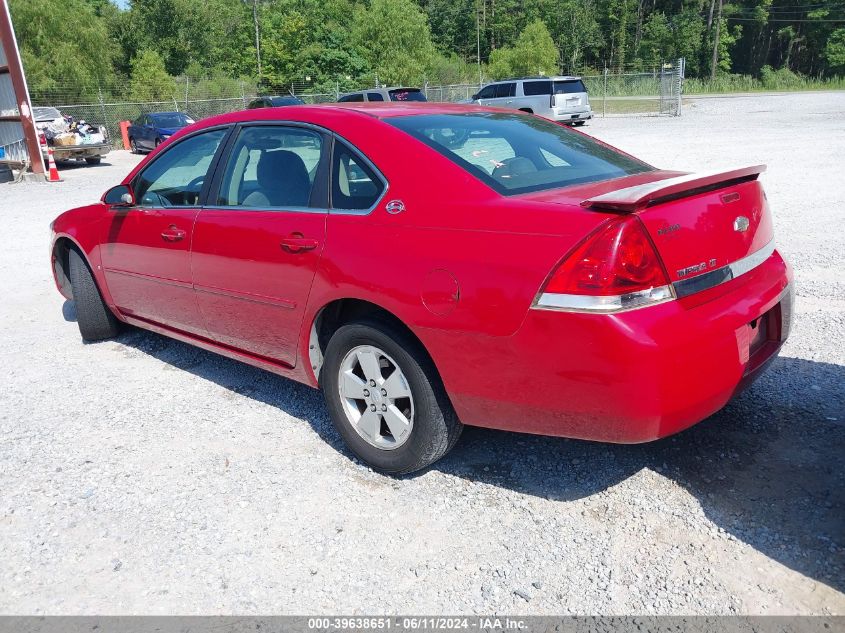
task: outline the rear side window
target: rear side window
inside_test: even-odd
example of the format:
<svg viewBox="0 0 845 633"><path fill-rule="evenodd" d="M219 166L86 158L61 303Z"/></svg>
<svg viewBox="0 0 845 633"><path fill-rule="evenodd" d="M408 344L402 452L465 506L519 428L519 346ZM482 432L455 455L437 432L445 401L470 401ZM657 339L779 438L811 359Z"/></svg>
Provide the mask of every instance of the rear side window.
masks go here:
<svg viewBox="0 0 845 633"><path fill-rule="evenodd" d="M583 93L587 92L586 88L581 80L556 80L554 83L555 94L562 94Z"/></svg>
<svg viewBox="0 0 845 633"><path fill-rule="evenodd" d="M523 94L526 96L551 95L552 85L552 81L544 81L527 81L523 82Z"/></svg>
<svg viewBox="0 0 845 633"><path fill-rule="evenodd" d="M473 113L408 116L389 118L386 122L402 130L436 150L501 194L508 195L545 190L583 183L607 180L652 170L651 166L599 143L589 137L573 132L562 126L538 117L528 117L507 113Z"/></svg>
<svg viewBox="0 0 845 633"><path fill-rule="evenodd" d="M497 84L496 87L495 98L502 98L511 97L515 95L515 82L505 83Z"/></svg>
<svg viewBox="0 0 845 633"><path fill-rule="evenodd" d="M263 99L256 99L249 103L248 108L249 109L257 109L265 107L265 103Z"/></svg>
<svg viewBox="0 0 845 633"><path fill-rule="evenodd" d="M393 89L388 92L391 101L412 101L423 102L428 101L420 89L413 89L403 88L401 89Z"/></svg>
<svg viewBox="0 0 845 633"><path fill-rule="evenodd" d="M342 97L338 99L338 102L364 102L364 97L362 93L357 93L355 94L347 95Z"/></svg>
<svg viewBox="0 0 845 633"><path fill-rule="evenodd" d="M262 209L308 207L321 155L322 137L313 131L294 127L272 126L243 127L229 155L216 205L223 207L241 207Z"/></svg>
<svg viewBox="0 0 845 633"><path fill-rule="evenodd" d="M382 94L377 92L368 92L367 97L368 101L373 102L383 102L384 98Z"/></svg>
<svg viewBox="0 0 845 633"><path fill-rule="evenodd" d="M384 185L382 181L357 153L341 142L336 140L332 160L332 208L340 210L366 210L371 208L378 200L384 189Z"/></svg>

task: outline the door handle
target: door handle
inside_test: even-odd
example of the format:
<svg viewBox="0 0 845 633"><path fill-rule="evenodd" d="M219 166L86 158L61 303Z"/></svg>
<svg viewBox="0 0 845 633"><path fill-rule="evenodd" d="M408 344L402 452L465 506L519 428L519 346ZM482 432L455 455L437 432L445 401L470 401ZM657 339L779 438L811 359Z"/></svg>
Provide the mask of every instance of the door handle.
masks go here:
<svg viewBox="0 0 845 633"><path fill-rule="evenodd" d="M314 249L318 246L318 242L316 239L303 237L303 233L295 232L281 240L281 247L285 250L292 253L298 253Z"/></svg>
<svg viewBox="0 0 845 633"><path fill-rule="evenodd" d="M176 225L171 225L169 228L161 233L161 237L166 241L171 242L177 242L183 240L187 233L183 230L177 229Z"/></svg>

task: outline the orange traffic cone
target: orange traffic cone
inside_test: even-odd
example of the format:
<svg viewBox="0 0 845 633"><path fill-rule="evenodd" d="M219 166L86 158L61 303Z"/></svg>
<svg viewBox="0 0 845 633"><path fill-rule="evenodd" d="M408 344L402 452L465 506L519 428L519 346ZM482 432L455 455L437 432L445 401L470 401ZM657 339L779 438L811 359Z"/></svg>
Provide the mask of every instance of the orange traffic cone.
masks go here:
<svg viewBox="0 0 845 633"><path fill-rule="evenodd" d="M47 181L50 182L61 182L54 158L53 152L53 148L48 148L48 169L49 169Z"/></svg>

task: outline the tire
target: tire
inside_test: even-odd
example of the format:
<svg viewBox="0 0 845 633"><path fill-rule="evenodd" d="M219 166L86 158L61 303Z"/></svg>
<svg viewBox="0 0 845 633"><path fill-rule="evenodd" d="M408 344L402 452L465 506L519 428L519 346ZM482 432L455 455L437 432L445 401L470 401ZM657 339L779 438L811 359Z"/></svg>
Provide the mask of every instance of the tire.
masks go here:
<svg viewBox="0 0 845 633"><path fill-rule="evenodd" d="M433 363L417 341L396 327L378 320L366 320L341 326L328 343L321 372L322 386L333 424L354 454L375 470L391 475L401 475L415 472L432 464L448 453L457 441L463 428L454 411ZM383 352L382 363L390 379L396 369L401 371L402 384L411 397L391 400L389 396L371 396L369 401L361 398L364 409L359 415L363 419L375 397L389 403L390 413L402 407L407 411L410 402L410 433L397 440L389 431L387 419L379 409L377 413L381 421L375 440L357 429L350 418L355 412L349 413L352 401L341 393L341 371L348 375L347 365L350 358L357 358L358 351L371 349ZM370 385L365 376L360 386L364 388ZM397 382L385 380L383 384L387 387ZM383 429L389 435L380 435Z"/></svg>
<svg viewBox="0 0 845 633"><path fill-rule="evenodd" d="M130 152L133 154L138 154L139 150L135 139L134 138L130 138L129 143L130 141Z"/></svg>
<svg viewBox="0 0 845 633"><path fill-rule="evenodd" d="M154 147L157 148L161 143L162 142L161 139L157 138L156 138L154 143Z"/></svg>
<svg viewBox="0 0 845 633"><path fill-rule="evenodd" d="M575 126L580 127L585 125L585 121L578 121L572 124Z"/></svg>
<svg viewBox="0 0 845 633"><path fill-rule="evenodd" d="M86 341L96 341L115 337L119 333L120 323L103 301L92 274L82 256L76 250L70 249L69 257L70 278L74 300L76 304L77 322L82 338Z"/></svg>
<svg viewBox="0 0 845 633"><path fill-rule="evenodd" d="M87 157L85 158L85 162L90 165L97 165L101 163L101 157L97 156L98 157Z"/></svg>

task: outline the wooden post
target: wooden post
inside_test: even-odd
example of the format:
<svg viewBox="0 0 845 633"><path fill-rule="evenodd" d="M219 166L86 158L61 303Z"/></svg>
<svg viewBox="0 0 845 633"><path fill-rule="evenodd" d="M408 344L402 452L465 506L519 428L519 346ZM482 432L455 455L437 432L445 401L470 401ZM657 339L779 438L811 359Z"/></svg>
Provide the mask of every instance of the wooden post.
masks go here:
<svg viewBox="0 0 845 633"><path fill-rule="evenodd" d="M0 0L0 46L5 54L6 64L0 66L0 77L9 74L15 96L15 106L20 114L3 116L0 120L13 121L18 121L21 125L32 171L36 174L45 174L45 168L32 112L32 106L8 6L7 0Z"/></svg>

